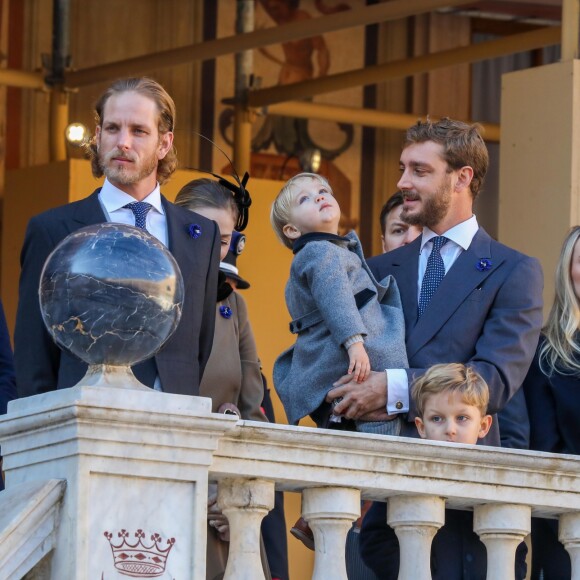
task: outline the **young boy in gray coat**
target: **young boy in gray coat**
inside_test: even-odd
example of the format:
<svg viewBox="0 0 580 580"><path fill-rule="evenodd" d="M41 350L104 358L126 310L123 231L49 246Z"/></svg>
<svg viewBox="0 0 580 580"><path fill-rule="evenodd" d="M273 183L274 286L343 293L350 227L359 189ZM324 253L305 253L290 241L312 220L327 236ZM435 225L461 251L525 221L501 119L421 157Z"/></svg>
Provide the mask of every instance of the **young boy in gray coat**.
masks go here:
<svg viewBox="0 0 580 580"><path fill-rule="evenodd" d="M405 325L398 288L390 276L378 284L366 264L359 239L353 231L343 237L338 235L340 208L326 179L316 174L301 173L288 181L274 201L271 212L271 221L278 238L295 253L285 293L287 306L292 320L290 328L297 336L294 346L281 354L275 362L273 374L274 386L281 399L290 423L297 424L301 418L310 415L320 428L342 420L333 415L325 399L334 382L346 372L353 373L356 380L363 381L372 370L408 367L405 346ZM400 431L400 418L395 416L389 421L355 421L356 430L375 434L398 435Z"/></svg>

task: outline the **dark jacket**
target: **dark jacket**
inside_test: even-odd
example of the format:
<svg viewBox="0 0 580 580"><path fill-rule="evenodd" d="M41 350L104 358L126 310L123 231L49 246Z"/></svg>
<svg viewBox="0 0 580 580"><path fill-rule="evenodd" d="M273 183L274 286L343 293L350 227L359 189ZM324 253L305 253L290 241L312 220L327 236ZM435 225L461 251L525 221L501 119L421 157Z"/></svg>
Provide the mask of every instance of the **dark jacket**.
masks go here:
<svg viewBox="0 0 580 580"><path fill-rule="evenodd" d="M172 204L162 197L167 222L169 249L176 260L183 276L185 295L181 320L175 332L155 356L133 367L136 377L149 386L153 386L155 375L159 375L164 390L171 393L197 395L202 374L210 354L213 338L219 262L219 233L215 223L185 209ZM53 209L32 218L29 222L21 255L21 272L15 334L15 364L17 388L20 396L28 396L75 385L85 374L87 365L55 344L45 328L40 311L38 293L41 272L46 259L59 242L71 233L85 226L106 222L96 191L88 198ZM200 226L201 235L195 239L189 235L188 228L192 223Z"/></svg>
<svg viewBox="0 0 580 580"><path fill-rule="evenodd" d="M0 414L6 414L8 402L17 398L13 356L11 344L3 307L0 301Z"/></svg>
<svg viewBox="0 0 580 580"><path fill-rule="evenodd" d="M531 367L523 385L530 421L530 449L555 453L580 454L580 373L571 373L554 371L549 376L545 374L540 366L539 351L545 339L541 338ZM568 580L571 576L571 567L570 556L558 539L558 524L556 520L532 518L532 580L539 579L541 572L546 580Z"/></svg>
<svg viewBox="0 0 580 580"><path fill-rule="evenodd" d="M468 249L462 252L445 276L438 289L421 318L417 320L418 266L421 236L408 245L369 260L368 264L375 277L379 280L390 274L394 276L399 288L405 317L407 354L409 359L409 387L415 377L423 374L432 364L458 362L467 364L479 373L489 385L490 394L489 413L494 414L501 410L520 387L530 366L542 323L542 300L543 278L541 268L537 260L524 255L493 240L483 229L479 228ZM414 420L416 413L412 403L402 435L417 436ZM488 445L500 445L499 427L495 420L491 430L482 443ZM490 263L484 267L479 266L483 257Z"/></svg>

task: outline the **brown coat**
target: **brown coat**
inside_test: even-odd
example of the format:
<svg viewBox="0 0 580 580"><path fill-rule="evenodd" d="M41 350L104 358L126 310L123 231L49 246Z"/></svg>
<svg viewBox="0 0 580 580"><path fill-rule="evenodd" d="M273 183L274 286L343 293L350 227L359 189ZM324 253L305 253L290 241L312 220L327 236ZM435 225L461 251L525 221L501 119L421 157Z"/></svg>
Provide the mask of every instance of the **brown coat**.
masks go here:
<svg viewBox="0 0 580 580"><path fill-rule="evenodd" d="M212 398L212 411L216 412L223 403L233 403L240 409L242 419L261 421L268 421L260 409L264 391L255 341L248 318L246 302L236 291L224 300L217 303L214 338L211 354L205 369L200 388L200 396ZM232 310L232 315L229 319L221 315L220 310L224 305Z"/></svg>

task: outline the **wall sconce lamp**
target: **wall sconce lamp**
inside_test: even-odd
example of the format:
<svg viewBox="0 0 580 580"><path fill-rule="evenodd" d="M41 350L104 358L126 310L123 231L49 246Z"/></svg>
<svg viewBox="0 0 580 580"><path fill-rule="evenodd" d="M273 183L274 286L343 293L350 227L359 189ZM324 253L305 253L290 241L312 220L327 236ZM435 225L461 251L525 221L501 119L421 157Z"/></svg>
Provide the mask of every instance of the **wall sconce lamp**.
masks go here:
<svg viewBox="0 0 580 580"><path fill-rule="evenodd" d="M322 159L321 151L316 148L310 148L312 149L307 149L300 154L299 159L299 163L302 171L313 173L318 173L321 165Z"/></svg>
<svg viewBox="0 0 580 580"><path fill-rule="evenodd" d="M74 147L82 147L89 143L90 138L90 134L88 129L83 123L75 122L68 125L65 130L65 137L67 144L68 144Z"/></svg>

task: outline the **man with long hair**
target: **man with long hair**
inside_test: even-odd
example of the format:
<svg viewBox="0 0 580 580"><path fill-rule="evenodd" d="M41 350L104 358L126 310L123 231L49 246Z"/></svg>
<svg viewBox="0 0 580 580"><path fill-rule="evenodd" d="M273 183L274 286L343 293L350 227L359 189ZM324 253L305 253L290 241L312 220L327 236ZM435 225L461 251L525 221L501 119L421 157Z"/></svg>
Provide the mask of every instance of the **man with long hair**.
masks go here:
<svg viewBox="0 0 580 580"><path fill-rule="evenodd" d="M142 218L144 227L171 251L181 270L186 290L181 321L173 335L156 355L132 367L136 377L147 386L172 393L197 395L202 374L210 352L213 338L220 241L216 223L166 201L159 188L175 171L177 162L173 139L176 108L171 97L159 83L149 78L129 78L116 81L98 99L95 109L96 133L90 148L94 177L106 176L103 185L85 199L52 209L32 218L29 222L21 255L22 267L15 335L15 367L19 396L27 396L75 385L85 374L87 365L56 346L44 326L39 306L38 289L41 272L46 259L59 242L76 229L108 221L136 226ZM195 241L187 231L192 222L198 226Z"/></svg>

